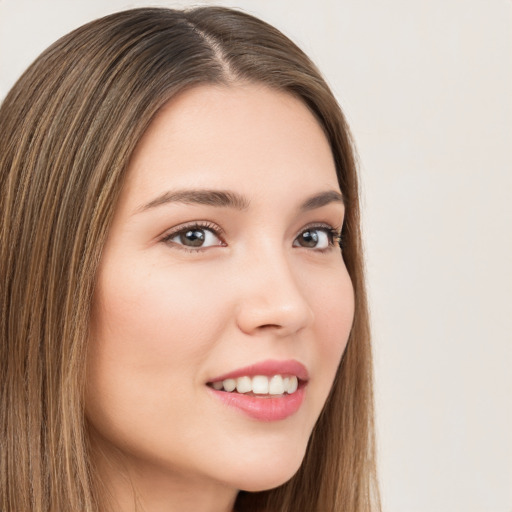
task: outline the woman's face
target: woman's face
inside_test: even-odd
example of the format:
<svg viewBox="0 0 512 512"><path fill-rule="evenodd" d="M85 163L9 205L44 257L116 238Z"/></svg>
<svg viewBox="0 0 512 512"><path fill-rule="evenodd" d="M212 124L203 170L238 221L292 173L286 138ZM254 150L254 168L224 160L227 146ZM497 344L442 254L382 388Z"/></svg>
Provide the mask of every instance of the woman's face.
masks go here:
<svg viewBox="0 0 512 512"><path fill-rule="evenodd" d="M201 86L180 94L161 111L141 141L133 157L100 264L93 307L86 396L86 412L95 446L108 458L119 461L132 478L155 482L166 478L254 491L274 487L291 478L300 465L311 432L326 400L349 335L354 313L353 289L334 233L342 229L344 208L328 142L314 116L297 98L252 83L232 86Z"/></svg>

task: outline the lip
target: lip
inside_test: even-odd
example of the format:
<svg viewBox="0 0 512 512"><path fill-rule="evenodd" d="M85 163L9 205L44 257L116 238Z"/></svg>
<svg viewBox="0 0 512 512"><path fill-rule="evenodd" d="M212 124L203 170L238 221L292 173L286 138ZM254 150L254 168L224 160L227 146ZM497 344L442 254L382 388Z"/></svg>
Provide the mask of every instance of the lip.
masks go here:
<svg viewBox="0 0 512 512"><path fill-rule="evenodd" d="M259 397L240 394L232 392L218 391L207 386L207 390L224 404L241 412L253 419L265 422L269 422L283 420L297 412L303 403L305 391L305 384L303 383L293 394L274 397Z"/></svg>
<svg viewBox="0 0 512 512"><path fill-rule="evenodd" d="M262 375L266 376L281 375L294 375L298 377L299 381L298 389L292 394L284 394L280 396L256 396L216 390L207 385L208 392L225 405L235 409L255 420L266 422L284 420L298 411L302 405L309 376L306 367L297 361L293 360L280 361L276 360L268 360L235 370L211 379L209 383L221 381L229 378L233 379L243 376L251 376Z"/></svg>

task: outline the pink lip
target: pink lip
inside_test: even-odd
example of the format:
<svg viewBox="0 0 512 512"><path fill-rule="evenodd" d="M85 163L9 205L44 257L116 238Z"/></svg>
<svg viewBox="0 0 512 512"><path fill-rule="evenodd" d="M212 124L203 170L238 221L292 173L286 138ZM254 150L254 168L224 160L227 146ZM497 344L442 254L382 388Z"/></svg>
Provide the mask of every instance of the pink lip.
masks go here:
<svg viewBox="0 0 512 512"><path fill-rule="evenodd" d="M282 375L296 375L300 381L307 381L309 378L308 372L304 365L294 360L287 360L283 361L273 360L268 360L241 368L211 379L210 382L216 382L231 378L232 379L244 376L252 376L261 375L265 376Z"/></svg>
<svg viewBox="0 0 512 512"><path fill-rule="evenodd" d="M273 360L268 360L263 362L238 369L214 378L209 382L216 382L230 378L234 379L243 376L249 376L262 375L266 376L281 375L296 375L299 380L299 386L295 393L272 397L266 395L261 397L233 392L218 391L208 386L208 391L225 404L238 410L256 420L269 422L283 420L298 411L302 404L309 375L305 366L294 360L281 361Z"/></svg>
<svg viewBox="0 0 512 512"><path fill-rule="evenodd" d="M259 397L242 394L214 390L213 388L207 387L208 391L228 406L235 408L252 418L261 421L271 422L285 419L298 411L303 402L305 391L305 385L299 385L299 388L292 394L273 397Z"/></svg>

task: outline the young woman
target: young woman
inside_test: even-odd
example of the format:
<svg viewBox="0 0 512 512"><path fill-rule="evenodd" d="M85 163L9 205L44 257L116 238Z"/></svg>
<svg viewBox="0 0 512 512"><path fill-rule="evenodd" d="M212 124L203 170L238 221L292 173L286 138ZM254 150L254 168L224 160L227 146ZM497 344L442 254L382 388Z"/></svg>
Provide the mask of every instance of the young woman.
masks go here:
<svg viewBox="0 0 512 512"><path fill-rule="evenodd" d="M121 12L87 24L58 41L38 58L5 98L0 110L1 340L0 344L1 396L0 510L5 511L161 511L368 512L378 508L373 439L371 359L359 224L357 178L349 131L334 97L310 60L276 29L248 15L223 8L206 7L185 11L151 8Z"/></svg>

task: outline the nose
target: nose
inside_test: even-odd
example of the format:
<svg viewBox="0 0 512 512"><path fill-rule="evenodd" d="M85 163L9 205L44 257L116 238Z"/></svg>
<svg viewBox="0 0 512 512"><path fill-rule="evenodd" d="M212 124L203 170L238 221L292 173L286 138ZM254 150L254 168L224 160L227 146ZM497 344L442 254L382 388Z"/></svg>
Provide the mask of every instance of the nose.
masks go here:
<svg viewBox="0 0 512 512"><path fill-rule="evenodd" d="M288 263L284 255L277 257L264 257L260 254L257 259L251 258L248 266L244 266L241 276L241 291L237 308L237 324L241 331L252 335L271 331L274 335L283 337L292 335L311 325L314 319L314 313L304 288L300 286L303 276L298 275L297 269L293 270Z"/></svg>

